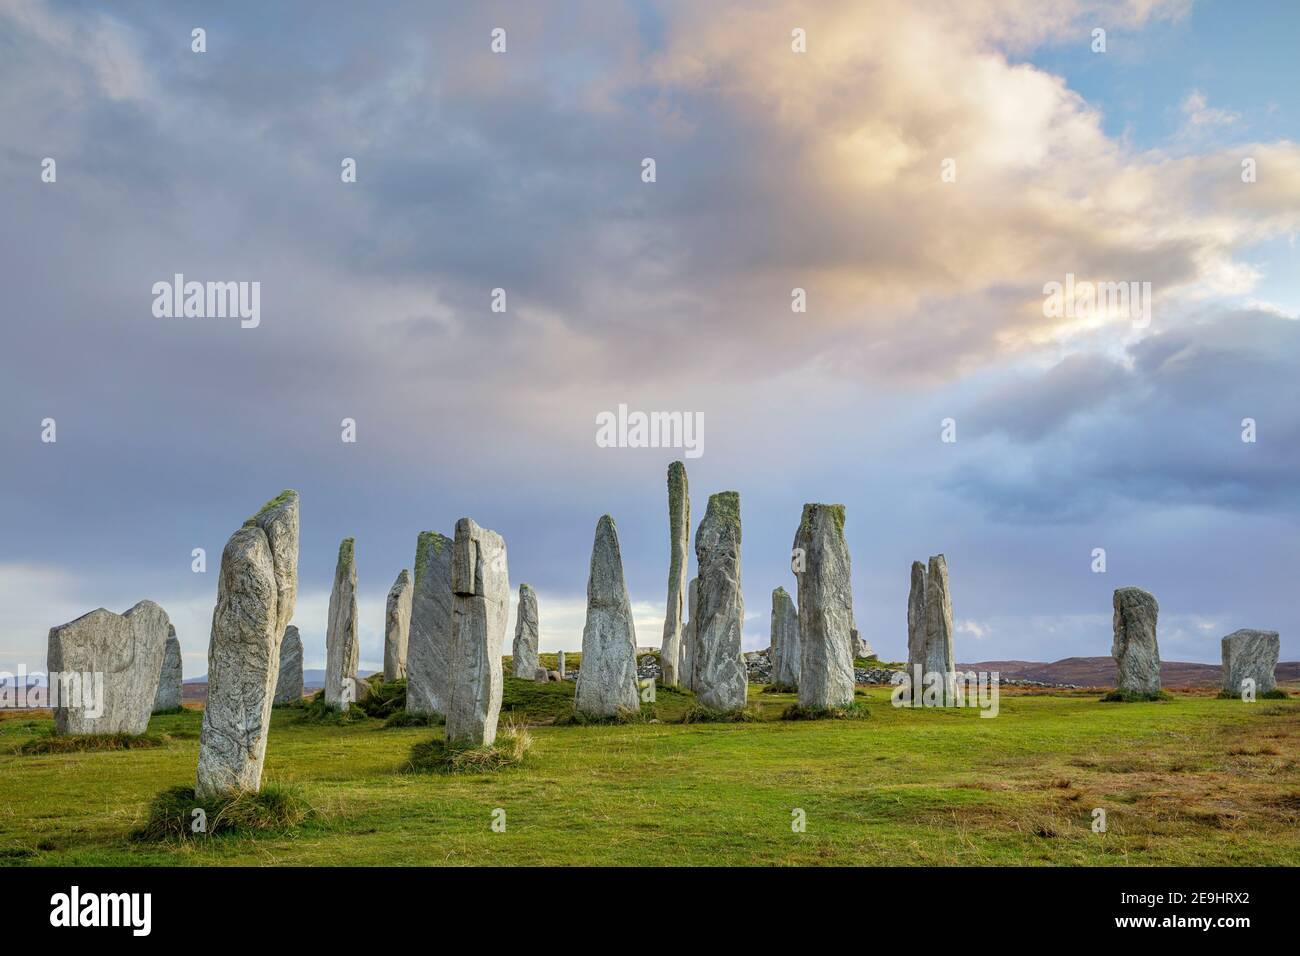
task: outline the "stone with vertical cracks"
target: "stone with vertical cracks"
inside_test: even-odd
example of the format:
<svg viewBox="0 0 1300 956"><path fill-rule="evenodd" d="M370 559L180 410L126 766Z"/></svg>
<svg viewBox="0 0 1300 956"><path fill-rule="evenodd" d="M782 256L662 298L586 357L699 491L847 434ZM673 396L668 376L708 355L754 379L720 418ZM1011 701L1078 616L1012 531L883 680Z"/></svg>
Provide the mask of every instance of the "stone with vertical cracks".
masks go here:
<svg viewBox="0 0 1300 956"><path fill-rule="evenodd" d="M693 691L695 687L694 678L695 645L699 587L697 577L690 579L687 598L688 617L683 626L679 678L682 686Z"/></svg>
<svg viewBox="0 0 1300 956"><path fill-rule="evenodd" d="M793 600L783 587L778 587L772 593L772 602L770 626L770 647L771 683L792 687L798 687L801 662L800 652L798 613Z"/></svg>
<svg viewBox="0 0 1300 956"><path fill-rule="evenodd" d="M844 505L810 503L805 505L793 547L802 551L804 570L798 574L798 600L801 659L799 682L799 704L812 709L844 708L852 704L855 684L851 644L853 621L850 558L844 534Z"/></svg>
<svg viewBox="0 0 1300 956"><path fill-rule="evenodd" d="M414 715L445 715L449 698L448 679L453 638L452 554L453 542L451 538L433 531L425 531L418 535L407 661L407 688L406 711Z"/></svg>
<svg viewBox="0 0 1300 956"><path fill-rule="evenodd" d="M384 682L391 682L406 679L409 632L412 610L412 596L413 584L408 570L403 569L397 577L387 597L385 621Z"/></svg>
<svg viewBox="0 0 1300 956"><path fill-rule="evenodd" d="M1158 604L1153 595L1139 588L1127 587L1115 590L1113 598L1113 642L1111 652L1118 668L1117 687L1121 692L1150 696L1161 692L1160 663L1157 641Z"/></svg>
<svg viewBox="0 0 1300 956"><path fill-rule="evenodd" d="M692 616L698 618L693 625L693 681L699 704L712 710L734 712L745 708L748 680L742 649L744 611L741 584L741 528L739 494L729 490L710 496L705 516L696 531L695 546L698 568L698 607Z"/></svg>
<svg viewBox="0 0 1300 956"><path fill-rule="evenodd" d="M670 560L667 605L660 655L662 680L665 685L675 687L681 683L680 666L683 657L682 642L683 606L686 597L690 514L688 482L684 462L674 461L668 468L668 496L670 543Z"/></svg>
<svg viewBox="0 0 1300 956"><path fill-rule="evenodd" d="M56 735L103 733L144 734L153 708L171 624L165 611L153 601L143 600L121 615L99 608L61 626L52 627L48 633L47 666L52 683L58 674L58 706L53 709Z"/></svg>
<svg viewBox="0 0 1300 956"><path fill-rule="evenodd" d="M153 712L157 712L173 710L182 706L183 669L180 645L173 625L169 624L168 631L158 685L153 705Z"/></svg>
<svg viewBox="0 0 1300 956"><path fill-rule="evenodd" d="M335 576L329 603L326 637L325 703L332 709L346 711L351 703L357 699L357 673L359 658L357 598L357 576L353 538L346 538L341 542L337 559Z"/></svg>
<svg viewBox="0 0 1300 956"><path fill-rule="evenodd" d="M582 644L582 655L575 695L575 711L591 716L612 717L640 710L636 656L636 639L630 601L626 586L616 525L610 515L603 515L597 524L590 563L586 615Z"/></svg>
<svg viewBox="0 0 1300 956"><path fill-rule="evenodd" d="M209 687L200 742L195 794L201 799L238 791L257 791L260 787L275 690L279 673L281 642L296 603L299 538L299 498L295 491L286 491L268 503L229 539L223 552L210 642L208 668Z"/></svg>
<svg viewBox="0 0 1300 956"><path fill-rule="evenodd" d="M275 705L289 704L302 700L304 689L302 644L298 628L290 624L285 630L281 645L279 675L277 680L274 701Z"/></svg>
<svg viewBox="0 0 1300 956"><path fill-rule="evenodd" d="M536 594L529 584L520 583L516 617L516 627L512 650L513 675L518 678L534 678L540 667L538 654L539 630L538 612Z"/></svg>
<svg viewBox="0 0 1300 956"><path fill-rule="evenodd" d="M1221 639L1222 665L1222 689L1231 695L1238 696L1243 693L1243 682L1248 678L1254 681L1256 695L1262 695L1276 688L1275 671L1280 651L1280 637L1278 632L1249 629L1239 629Z"/></svg>
<svg viewBox="0 0 1300 956"><path fill-rule="evenodd" d="M478 747L492 744L496 738L503 688L502 655L508 616L509 592L506 546L501 536L464 517L457 522L452 550L453 634L449 668L445 736L448 745L456 747Z"/></svg>

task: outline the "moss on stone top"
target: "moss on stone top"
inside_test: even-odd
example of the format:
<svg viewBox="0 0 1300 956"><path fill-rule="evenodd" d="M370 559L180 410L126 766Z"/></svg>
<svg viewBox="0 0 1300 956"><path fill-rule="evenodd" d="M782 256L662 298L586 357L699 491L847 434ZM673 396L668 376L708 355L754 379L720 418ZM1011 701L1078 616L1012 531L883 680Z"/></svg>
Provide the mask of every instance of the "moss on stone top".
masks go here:
<svg viewBox="0 0 1300 956"><path fill-rule="evenodd" d="M352 560L354 553L354 539L350 537L342 540L339 548L338 557L339 563Z"/></svg>
<svg viewBox="0 0 1300 956"><path fill-rule="evenodd" d="M415 566L415 581L418 582L421 578L427 563L427 552L431 547L435 555L440 555L445 547L453 542L449 538L435 531L425 531L419 533L417 541L417 550Z"/></svg>
<svg viewBox="0 0 1300 956"><path fill-rule="evenodd" d="M842 539L844 535L845 513L845 506L841 504L805 503L803 510L799 532L801 536L809 532L813 513L817 510L828 512L835 523L837 532Z"/></svg>
<svg viewBox="0 0 1300 956"><path fill-rule="evenodd" d="M297 491L292 489L285 489L280 494L266 502L255 515L246 520L243 527L248 527L256 524L259 519L268 512L293 499L298 497Z"/></svg>
<svg viewBox="0 0 1300 956"><path fill-rule="evenodd" d="M739 493L735 491L723 491L710 496L706 513L706 519L708 514L714 514L717 520L723 520L738 525L740 524Z"/></svg>

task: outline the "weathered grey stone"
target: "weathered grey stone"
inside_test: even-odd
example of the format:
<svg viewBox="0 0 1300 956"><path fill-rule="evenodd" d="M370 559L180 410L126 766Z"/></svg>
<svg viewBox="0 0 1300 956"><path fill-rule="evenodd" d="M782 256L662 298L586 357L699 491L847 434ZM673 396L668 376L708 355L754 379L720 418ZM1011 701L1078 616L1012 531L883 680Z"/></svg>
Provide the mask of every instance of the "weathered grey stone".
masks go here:
<svg viewBox="0 0 1300 956"><path fill-rule="evenodd" d="M180 645L173 625L169 625L158 686L153 705L153 713L171 710L182 706L183 668Z"/></svg>
<svg viewBox="0 0 1300 956"><path fill-rule="evenodd" d="M354 538L344 538L338 552L335 576L329 603L326 642L325 703L335 710L347 711L350 702L355 700L358 690L356 683L359 658L357 601L357 575L354 550Z"/></svg>
<svg viewBox="0 0 1300 956"><path fill-rule="evenodd" d="M142 734L146 730L156 696L170 629L167 613L153 601L141 601L120 616L101 607L64 625L49 629L46 665L52 681L58 673L57 705L54 709L55 733L60 735L102 733Z"/></svg>
<svg viewBox="0 0 1300 956"><path fill-rule="evenodd" d="M448 681L448 704L446 714L445 739L450 746L473 747L492 744L496 738L503 686L502 655L508 616L509 590L506 546L501 536L464 517L457 522L452 551L453 634Z"/></svg>
<svg viewBox="0 0 1300 956"><path fill-rule="evenodd" d="M670 560L667 605L660 656L661 666L661 679L665 686L677 687L681 681L679 670L683 654L681 644L684 600L686 596L688 565L687 553L690 531L690 509L688 483L684 462L674 461L668 468L668 495L670 542Z"/></svg>
<svg viewBox="0 0 1300 956"><path fill-rule="evenodd" d="M681 664L679 670L679 680L682 687L695 690L695 669L696 625L698 617L699 583L697 576L689 581L687 592L688 619L683 625L681 647Z"/></svg>
<svg viewBox="0 0 1300 956"><path fill-rule="evenodd" d="M794 687L798 687L801 662L798 612L792 599L782 586L772 591L772 603L770 627L770 661L772 669L771 678L772 683Z"/></svg>
<svg viewBox="0 0 1300 956"><path fill-rule="evenodd" d="M742 710L747 702L748 675L742 655L742 639L744 612L741 582L741 527L739 493L730 491L710 495L705 515L696 532L695 547L699 572L697 606L693 611L693 684L700 704L709 709L728 712Z"/></svg>
<svg viewBox="0 0 1300 956"><path fill-rule="evenodd" d="M1117 688L1122 692L1146 695L1158 694L1161 690L1160 663L1156 634L1158 613L1158 603L1150 593L1134 586L1115 590L1113 598L1113 642L1111 652L1118 666Z"/></svg>
<svg viewBox="0 0 1300 956"><path fill-rule="evenodd" d="M907 672L910 680L917 671L918 667L923 673L926 665L926 567L922 562L914 561L911 566L911 580L907 608L907 634L908 662Z"/></svg>
<svg viewBox="0 0 1300 956"><path fill-rule="evenodd" d="M414 586L408 646L406 711L416 715L445 715L449 698L448 684L453 634L452 560L453 539L436 532L426 531L419 534L415 563Z"/></svg>
<svg viewBox="0 0 1300 956"><path fill-rule="evenodd" d="M864 638L861 635L857 628L853 628L850 632L850 637L851 655L855 658L868 658L874 656L874 651L870 643Z"/></svg>
<svg viewBox="0 0 1300 956"><path fill-rule="evenodd" d="M299 538L299 502L297 492L286 491L266 505L230 538L223 552L208 660L208 699L204 713L196 778L196 795L201 799L235 791L259 790L280 663L281 642L295 608Z"/></svg>
<svg viewBox="0 0 1300 956"><path fill-rule="evenodd" d="M413 583L408 570L403 569L397 577L387 597L385 621L384 682L391 682L406 679L409 632L412 610Z"/></svg>
<svg viewBox="0 0 1300 956"><path fill-rule="evenodd" d="M1222 665L1222 689L1235 697L1243 693L1243 682L1248 678L1254 681L1256 695L1262 695L1276 688L1275 671L1280 651L1280 637L1278 632L1247 629L1239 629L1221 639Z"/></svg>
<svg viewBox="0 0 1300 956"><path fill-rule="evenodd" d="M927 679L941 681L934 686L942 686L945 706L956 703L954 683L955 665L953 642L953 622L948 573L945 556L940 554L930 557L925 580L925 604L926 642L924 675L937 674L943 677Z"/></svg>
<svg viewBox="0 0 1300 956"><path fill-rule="evenodd" d="M516 627L512 651L513 672L515 677L520 678L533 676L540 666L538 657L539 625L537 602L534 590L526 582L520 585L516 617Z"/></svg>
<svg viewBox="0 0 1300 956"><path fill-rule="evenodd" d="M636 639L630 601L626 587L617 531L612 517L605 515L599 519L596 529L589 571L586 617L583 634L581 667L578 674L574 710L592 716L616 716L622 713L639 711L640 701L637 684Z"/></svg>
<svg viewBox="0 0 1300 956"><path fill-rule="evenodd" d="M844 534L844 505L807 503L792 545L802 556L804 570L798 574L798 601L801 660L799 679L799 704L812 709L845 708L853 703L855 680L851 647L851 634L853 618L850 558Z"/></svg>
<svg viewBox="0 0 1300 956"><path fill-rule="evenodd" d="M547 674L548 682L560 682L566 679L559 671L549 671Z"/></svg>
<svg viewBox="0 0 1300 956"><path fill-rule="evenodd" d="M274 699L274 705L295 703L303 698L303 653L302 644L298 628L290 624L285 630L281 644L279 672Z"/></svg>
<svg viewBox="0 0 1300 956"><path fill-rule="evenodd" d="M557 672L561 680L566 679L566 658L564 650L557 651Z"/></svg>
<svg viewBox="0 0 1300 956"><path fill-rule="evenodd" d="M533 678L536 683L547 683L550 679L550 673L546 668L538 667L534 671Z"/></svg>

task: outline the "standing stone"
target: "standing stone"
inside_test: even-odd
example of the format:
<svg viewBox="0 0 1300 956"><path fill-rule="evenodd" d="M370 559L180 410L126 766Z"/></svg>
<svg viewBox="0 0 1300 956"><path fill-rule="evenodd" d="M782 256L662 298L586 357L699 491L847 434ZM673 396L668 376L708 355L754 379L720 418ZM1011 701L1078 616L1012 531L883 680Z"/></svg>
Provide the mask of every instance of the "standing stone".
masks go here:
<svg viewBox="0 0 1300 956"><path fill-rule="evenodd" d="M607 514L598 520L591 558L587 591L587 606L582 645L582 656L575 694L575 711L592 716L611 717L640 711L634 622L625 581L618 537L613 519Z"/></svg>
<svg viewBox="0 0 1300 956"><path fill-rule="evenodd" d="M770 659L772 668L771 683L793 687L798 687L801 662L798 613L791 597L781 586L772 591L771 630L771 642Z"/></svg>
<svg viewBox="0 0 1300 956"><path fill-rule="evenodd" d="M679 673L680 684L690 690L695 690L695 655L697 628L699 583L697 577L691 579L688 586L688 618L683 627L681 647L681 662Z"/></svg>
<svg viewBox="0 0 1300 956"><path fill-rule="evenodd" d="M276 685L274 700L275 705L295 703L303 698L303 650L298 628L290 624L285 630L281 645L279 673Z"/></svg>
<svg viewBox="0 0 1300 956"><path fill-rule="evenodd" d="M738 492L730 491L710 495L705 516L696 532L695 547L699 572L697 608L693 609L693 681L700 705L713 710L729 712L743 710L747 701L748 674L742 656L742 637L744 613L741 583L741 527Z"/></svg>
<svg viewBox="0 0 1300 956"><path fill-rule="evenodd" d="M223 552L208 660L209 689L200 741L195 794L202 799L236 791L259 790L276 684L280 668L281 643L296 603L299 532L299 498L295 491L286 491L268 503L230 538Z"/></svg>
<svg viewBox="0 0 1300 956"><path fill-rule="evenodd" d="M1139 588L1128 587L1115 590L1113 598L1113 642L1111 652L1117 663L1118 672L1117 687L1120 692L1154 696L1161 692L1160 662L1156 635L1158 604L1153 595Z"/></svg>
<svg viewBox="0 0 1300 956"><path fill-rule="evenodd" d="M1280 637L1278 632L1247 629L1240 629L1222 638L1221 642L1222 662L1222 686L1224 691L1234 696L1241 696L1243 681L1248 678L1254 679L1256 695L1261 695L1276 689L1275 671L1280 651Z"/></svg>
<svg viewBox="0 0 1300 956"><path fill-rule="evenodd" d="M942 674L938 679L943 690L945 706L955 703L955 663L953 643L953 622L948 573L945 556L941 554L930 558L925 580L925 604L926 644L924 674Z"/></svg>
<svg viewBox="0 0 1300 956"><path fill-rule="evenodd" d="M357 698L357 673L359 658L357 598L357 576L354 551L354 538L344 538L338 552L335 576L329 603L326 642L325 702L332 709L346 711L350 703Z"/></svg>
<svg viewBox="0 0 1300 956"><path fill-rule="evenodd" d="M406 679L409 632L412 613L412 598L413 586L409 572L404 568L399 574L388 594L386 609L384 665L384 682L391 682Z"/></svg>
<svg viewBox="0 0 1300 956"><path fill-rule="evenodd" d="M911 582L907 607L907 646L908 650L907 673L910 680L914 680L918 667L923 674L926 664L926 567L922 562L914 561L911 566ZM919 686L915 691L920 692Z"/></svg>
<svg viewBox="0 0 1300 956"><path fill-rule="evenodd" d="M874 656L874 651L870 643L864 638L860 634L857 628L852 628L850 633L851 656L854 658L869 658Z"/></svg>
<svg viewBox="0 0 1300 956"><path fill-rule="evenodd" d="M810 503L805 505L793 547L802 553L804 570L798 574L798 600L801 665L799 677L799 702L801 706L818 710L849 707L853 702L855 679L851 649L851 634L853 618L850 557L844 535L844 505Z"/></svg>
<svg viewBox="0 0 1300 956"><path fill-rule="evenodd" d="M153 712L167 711L182 707L183 668L180 647L174 626L169 624L159 682L153 705Z"/></svg>
<svg viewBox="0 0 1300 956"><path fill-rule="evenodd" d="M452 539L434 531L425 531L418 535L407 662L407 686L406 711L414 715L445 715L449 698L448 679L453 638Z"/></svg>
<svg viewBox="0 0 1300 956"><path fill-rule="evenodd" d="M517 609L517 620L512 652L513 672L515 677L522 678L534 677L540 666L538 654L539 633L536 594L528 584L524 583L520 585Z"/></svg>
<svg viewBox="0 0 1300 956"><path fill-rule="evenodd" d="M690 531L690 509L687 477L683 461L676 461L670 464L668 471L668 495L670 542L670 561L667 606L660 657L663 683L667 686L677 687L681 681L679 669L682 658L682 634L683 606L687 584L687 553Z"/></svg>
<svg viewBox="0 0 1300 956"><path fill-rule="evenodd" d="M156 603L144 599L120 616L101 607L66 624L49 629L46 664L53 684L58 673L57 705L54 709L55 732L59 735L102 733L144 734L157 694L170 628L168 614Z"/></svg>
<svg viewBox="0 0 1300 956"><path fill-rule="evenodd" d="M565 652L561 650L557 652L557 672L562 680L566 679L566 665Z"/></svg>
<svg viewBox="0 0 1300 956"><path fill-rule="evenodd" d="M503 688L502 655L508 615L509 591L506 546L501 536L464 517L457 522L452 552L453 634L448 681L445 739L449 746L472 747L491 745L496 737Z"/></svg>

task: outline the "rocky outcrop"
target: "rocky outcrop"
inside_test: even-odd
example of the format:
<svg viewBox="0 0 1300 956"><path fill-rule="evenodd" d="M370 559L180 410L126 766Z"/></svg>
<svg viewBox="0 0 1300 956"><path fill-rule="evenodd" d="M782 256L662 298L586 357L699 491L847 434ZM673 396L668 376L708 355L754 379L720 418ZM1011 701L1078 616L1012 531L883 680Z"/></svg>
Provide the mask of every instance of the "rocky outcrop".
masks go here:
<svg viewBox="0 0 1300 956"><path fill-rule="evenodd" d="M801 662L798 613L792 598L781 586L772 591L770 634L771 682L790 687L798 687Z"/></svg>
<svg viewBox="0 0 1300 956"><path fill-rule="evenodd" d="M453 638L452 539L434 531L425 531L418 536L407 660L407 712L418 716L445 715L448 701L448 679Z"/></svg>
<svg viewBox="0 0 1300 956"><path fill-rule="evenodd" d="M357 599L357 578L353 538L346 538L341 543L338 553L335 576L329 603L326 637L326 666L324 699L327 705L336 710L346 711L350 703L356 700L357 689L356 684L359 655Z"/></svg>
<svg viewBox="0 0 1300 956"><path fill-rule="evenodd" d="M1253 680L1255 695L1261 695L1276 689L1275 671L1280 651L1280 637L1278 632L1247 629L1239 629L1221 639L1223 691L1234 696L1242 695L1246 679Z"/></svg>
<svg viewBox="0 0 1300 956"><path fill-rule="evenodd" d="M174 626L169 624L159 681L152 709L154 713L173 710L182 706L183 668L181 650Z"/></svg>
<svg viewBox="0 0 1300 956"><path fill-rule="evenodd" d="M539 636L539 624L536 594L528 584L522 583L520 587L516 615L516 627L512 651L513 675L518 678L534 678L540 667L538 654Z"/></svg>
<svg viewBox="0 0 1300 956"><path fill-rule="evenodd" d="M639 711L640 703L637 680L636 639L630 601L626 586L617 531L612 517L605 515L598 519L589 569L586 618L583 634L581 667L578 674L575 697L575 711L589 716L610 717Z"/></svg>
<svg viewBox="0 0 1300 956"><path fill-rule="evenodd" d="M693 686L700 704L712 710L730 712L742 710L747 702L747 674L741 650L744 613L741 579L741 524L738 492L728 491L710 496L705 516L696 532L695 545L698 568L698 607L693 610Z"/></svg>
<svg viewBox="0 0 1300 956"><path fill-rule="evenodd" d="M1113 598L1113 625L1114 635L1111 653L1117 664L1117 688L1122 693L1146 696L1153 696L1161 693L1160 664L1156 633L1158 610L1156 599L1147 591L1134 587L1116 589Z"/></svg>
<svg viewBox="0 0 1300 956"><path fill-rule="evenodd" d="M687 477L683 461L675 461L668 468L668 494L670 545L670 562L668 583L667 610L664 626L660 658L663 663L662 681L667 686L677 687L681 682L679 668L683 653L681 645L684 601L687 584L688 564L687 552L690 532L690 509Z"/></svg>
<svg viewBox="0 0 1300 956"><path fill-rule="evenodd" d="M492 744L496 739L503 687L502 654L508 617L509 591L506 546L500 535L464 517L457 522L452 551L453 638L449 668L445 739L450 747L478 747Z"/></svg>
<svg viewBox="0 0 1300 956"><path fill-rule="evenodd" d="M802 707L816 710L846 708L854 702L854 668L851 653L851 634L853 623L850 558L844 534L844 505L811 503L805 505L793 546L803 557L803 571L797 574L801 663L799 679L799 702Z"/></svg>
<svg viewBox="0 0 1300 956"><path fill-rule="evenodd" d="M387 597L385 620L384 681L389 682L405 679L412 605L413 584L409 572L404 568L397 577Z"/></svg>
<svg viewBox="0 0 1300 956"><path fill-rule="evenodd" d="M274 698L274 705L280 705L296 703L302 699L304 690L303 669L303 650L298 628L290 624L285 630L281 645L279 671Z"/></svg>

